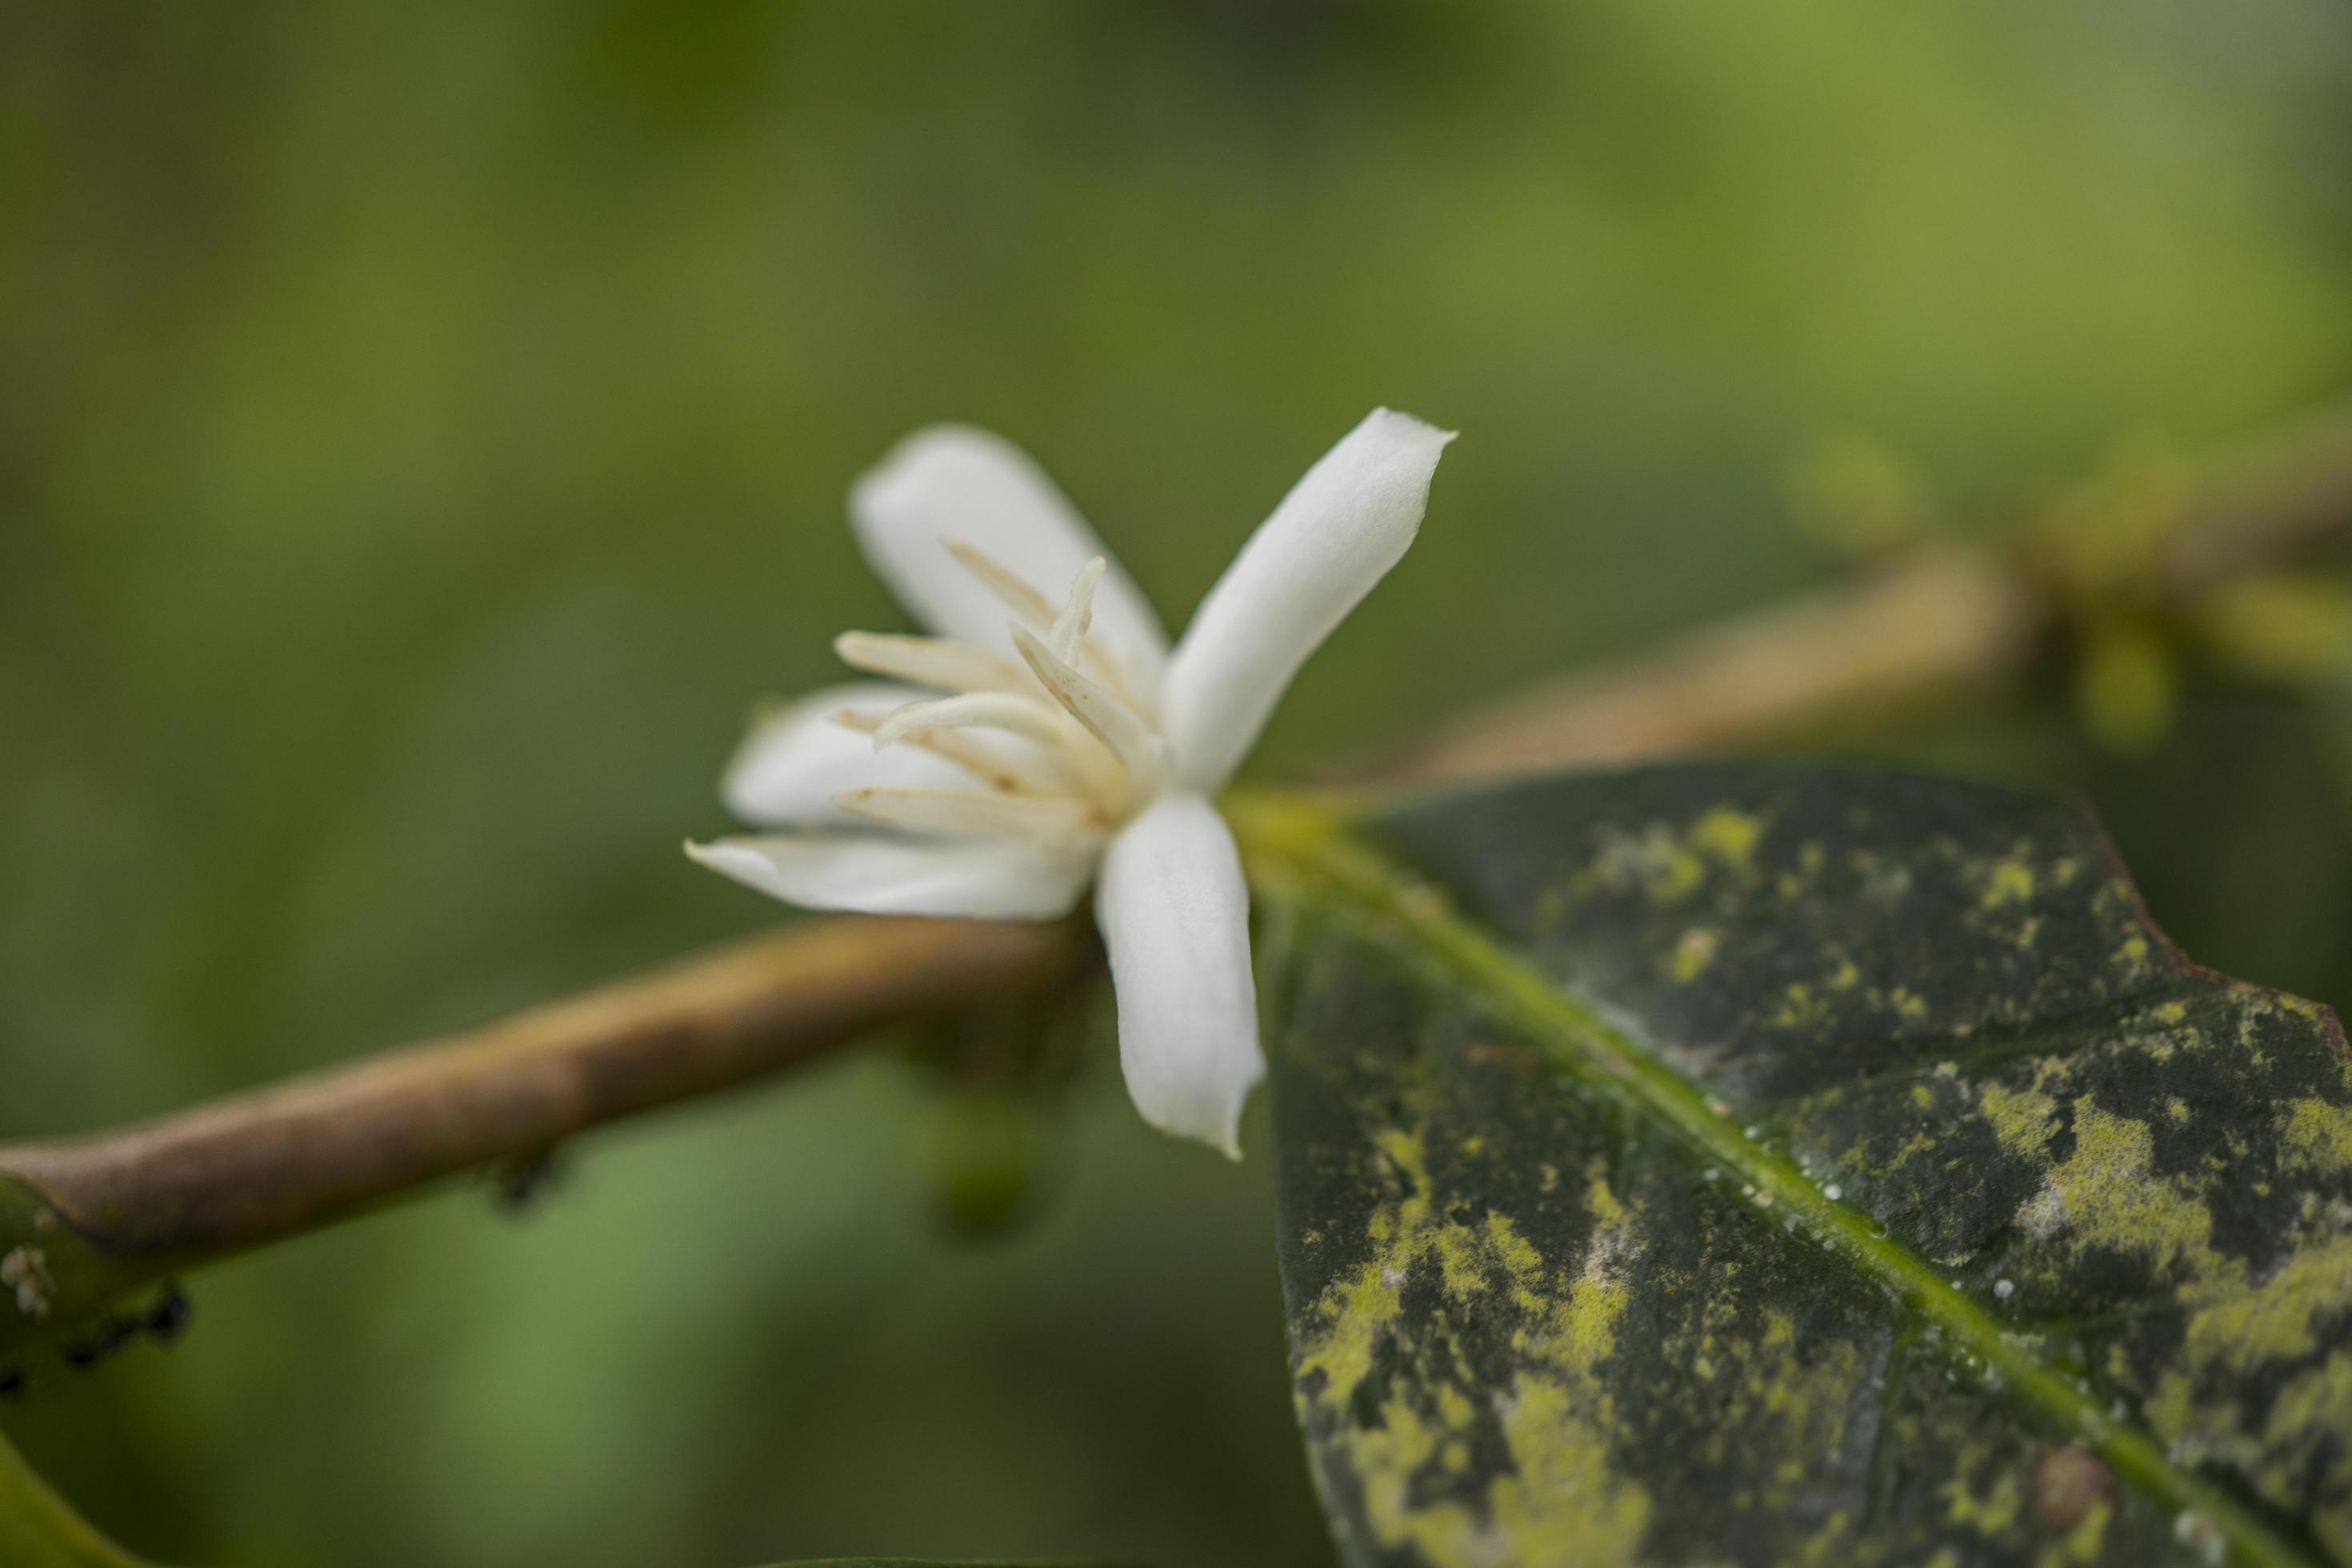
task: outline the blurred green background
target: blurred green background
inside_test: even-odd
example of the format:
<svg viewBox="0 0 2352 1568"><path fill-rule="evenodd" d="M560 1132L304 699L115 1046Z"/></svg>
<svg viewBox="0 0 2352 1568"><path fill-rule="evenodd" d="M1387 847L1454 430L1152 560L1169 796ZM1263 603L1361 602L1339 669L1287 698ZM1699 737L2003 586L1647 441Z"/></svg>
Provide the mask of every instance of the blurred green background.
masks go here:
<svg viewBox="0 0 2352 1568"><path fill-rule="evenodd" d="M1418 550L1303 677L1258 758L1272 772L1398 735L1485 694L1833 577L1842 563L1797 525L1790 475L1856 439L1894 453L1951 529L2000 531L2127 440L2182 452L2291 416L2352 384L2352 18L2330 0L1841 0L1766 8L1661 0L1238 0L152 6L22 0L0 17L0 1137L96 1127L470 1021L773 921L779 910L684 862L678 841L721 828L713 780L754 700L829 679L835 630L899 624L842 527L845 486L907 428L944 416L991 424L1030 447L1093 517L1174 624L1295 475L1375 403L1458 426ZM1055 1181L1035 1223L997 1245L945 1235L924 1166L940 1112L919 1078L878 1055L596 1138L520 1219L471 1188L206 1273L185 1342L40 1379L0 1422L103 1525L163 1559L240 1564L737 1564L816 1552L1123 1552L1169 1566L1328 1562L1287 1408L1263 1147L1239 1169L1143 1131L1097 1058L1048 1155ZM1848 744L2087 789L2109 816L2163 920L2203 960L2339 1003L2352 998L2352 863L2333 730L2301 701L2214 688L2150 756L2106 759L2051 704L1917 717Z"/></svg>

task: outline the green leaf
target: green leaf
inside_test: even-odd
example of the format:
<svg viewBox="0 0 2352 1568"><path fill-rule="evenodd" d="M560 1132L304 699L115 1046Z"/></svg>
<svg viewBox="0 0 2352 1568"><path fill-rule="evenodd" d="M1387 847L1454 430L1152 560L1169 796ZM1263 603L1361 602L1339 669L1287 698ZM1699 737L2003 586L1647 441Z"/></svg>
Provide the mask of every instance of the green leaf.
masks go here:
<svg viewBox="0 0 2352 1568"><path fill-rule="evenodd" d="M27 1466L5 1436L0 1436L0 1563L14 1568L145 1568L142 1563L100 1535Z"/></svg>
<svg viewBox="0 0 2352 1568"><path fill-rule="evenodd" d="M2157 932L2095 827L2067 806L1995 787L1866 771L1717 764L1642 768L1440 797L1352 829L1303 806L1240 802L1233 807L1265 913L1281 1240L1298 1406L1343 1552L1355 1564L2320 1563L2352 1558L2352 1083L2343 1035L2326 1009L2194 968Z"/></svg>

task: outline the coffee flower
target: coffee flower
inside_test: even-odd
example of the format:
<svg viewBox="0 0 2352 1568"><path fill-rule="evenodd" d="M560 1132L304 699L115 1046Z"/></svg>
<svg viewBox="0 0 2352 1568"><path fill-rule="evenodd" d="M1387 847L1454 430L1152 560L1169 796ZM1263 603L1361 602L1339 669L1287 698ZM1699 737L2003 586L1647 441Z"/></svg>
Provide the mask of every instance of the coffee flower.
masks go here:
<svg viewBox="0 0 2352 1568"><path fill-rule="evenodd" d="M1075 909L1090 886L1114 980L1123 1072L1138 1110L1153 1125L1235 1156L1242 1104L1263 1073L1247 925L1247 891L1234 838L1212 802L1246 755L1298 668L1412 543L1447 433L1404 414L1375 410L1297 482L1210 592L1173 651L1150 605L1042 471L999 437L946 426L914 434L852 489L850 515L866 559L931 637L847 632L835 645L845 663L882 679L826 689L759 723L726 772L722 792L737 816L777 832L688 847L699 862L773 897L806 908L1006 920L1055 920Z"/></svg>

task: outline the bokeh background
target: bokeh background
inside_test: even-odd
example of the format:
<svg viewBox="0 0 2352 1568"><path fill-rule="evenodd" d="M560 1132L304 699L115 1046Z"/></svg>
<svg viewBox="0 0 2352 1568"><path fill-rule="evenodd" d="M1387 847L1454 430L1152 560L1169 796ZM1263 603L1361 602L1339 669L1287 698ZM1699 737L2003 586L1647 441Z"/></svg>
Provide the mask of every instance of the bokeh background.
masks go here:
<svg viewBox="0 0 2352 1568"><path fill-rule="evenodd" d="M1458 426L1418 550L1300 680L1259 758L1274 773L1401 735L1476 698L1833 578L1848 566L1807 522L1807 475L1860 451L1936 528L1998 534L2122 449L2187 453L2295 417L2352 384L2352 18L2330 0L1824 0L1770 7L1657 0L1247 0L142 5L21 0L0 9L0 1136L97 1127L499 1013L782 918L680 858L678 840L722 827L712 781L754 700L829 679L835 630L899 624L841 525L845 485L904 430L945 416L999 426L1042 458L1176 623L1302 467L1375 403ZM471 1186L204 1274L185 1342L37 1382L0 1423L100 1522L163 1559L241 1564L736 1564L823 1552L1123 1552L1170 1566L1328 1562L1287 1408L1263 1150L1238 1169L1141 1130L1098 1056L1046 1142L1031 1223L990 1243L943 1227L935 1151L958 1115L920 1075L881 1052L593 1139L520 1217ZM2352 836L2328 702L2195 684L2169 736L2135 757L2100 751L2056 698L1911 716L1839 743L2087 790L2114 823L2161 917L2200 958L2338 1003L2352 1000Z"/></svg>

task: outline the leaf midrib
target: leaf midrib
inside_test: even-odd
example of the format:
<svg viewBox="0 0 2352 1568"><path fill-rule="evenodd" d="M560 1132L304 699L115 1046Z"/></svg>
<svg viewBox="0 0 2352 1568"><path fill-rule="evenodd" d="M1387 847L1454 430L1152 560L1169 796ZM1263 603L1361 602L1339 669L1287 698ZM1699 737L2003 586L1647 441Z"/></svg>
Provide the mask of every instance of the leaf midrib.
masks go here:
<svg viewBox="0 0 2352 1568"><path fill-rule="evenodd" d="M1665 1126L1701 1159L1739 1177L1746 1202L1786 1216L1809 1239L1889 1292L1942 1335L1935 1349L1960 1373L2039 1415L2103 1458L2116 1473L2170 1512L2200 1514L2221 1533L2232 1562L2269 1568L2323 1568L2315 1560L2216 1485L2177 1464L2145 1427L2111 1417L2094 1395L2008 1333L1989 1311L1857 1209L1828 1196L1792 1160L1748 1136L1732 1115L1711 1109L1706 1092L1568 992L1486 927L1458 913L1445 889L1401 868L1349 830L1344 819L1307 800L1252 795L1225 803L1254 886L1278 897L1349 905L1384 918L1383 940L1407 942L1422 959L1446 972L1497 1016L1516 1024L1564 1070L1617 1091L1638 1113Z"/></svg>

